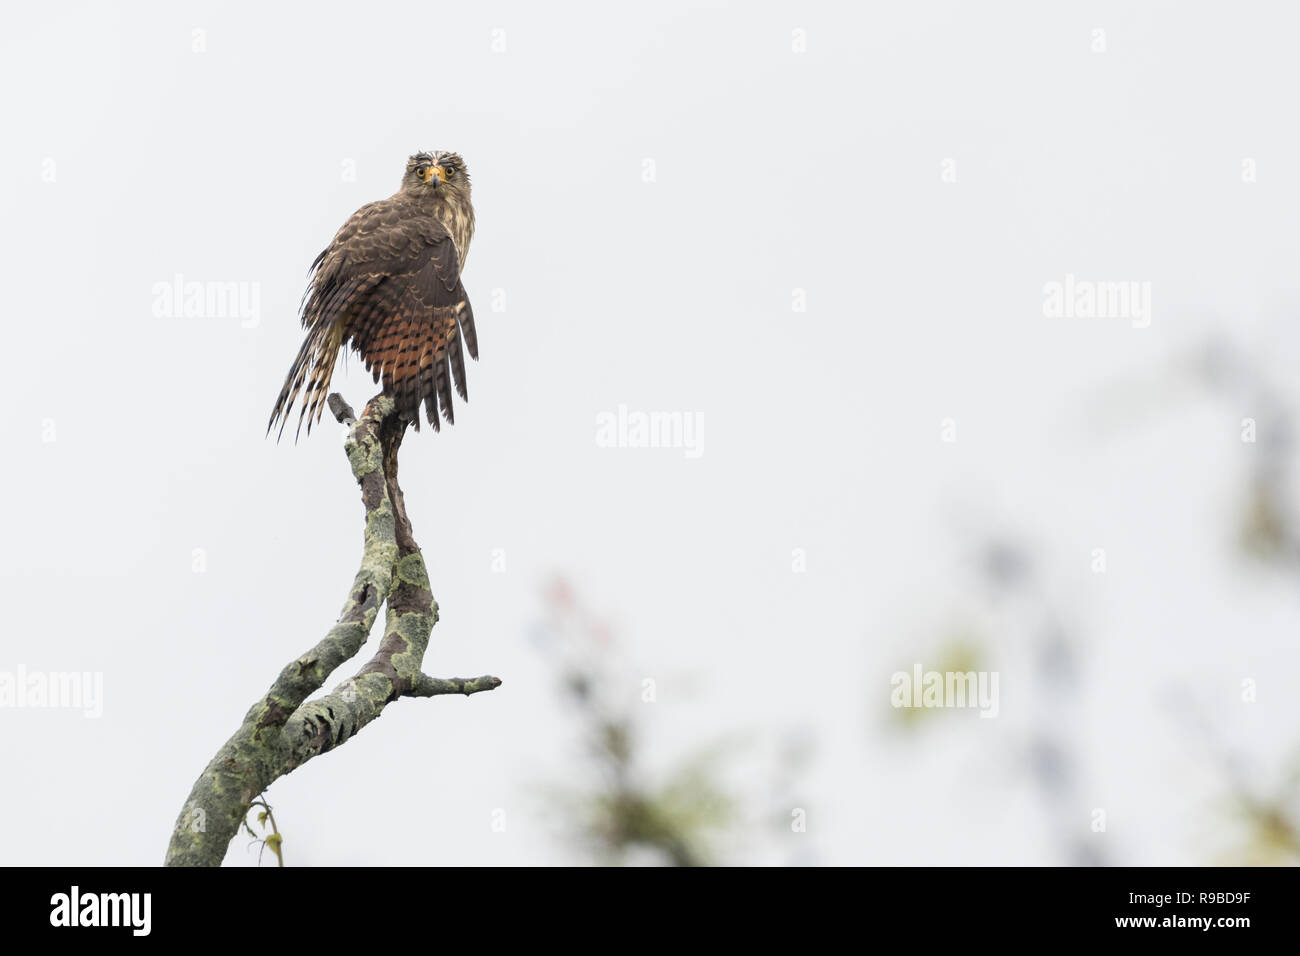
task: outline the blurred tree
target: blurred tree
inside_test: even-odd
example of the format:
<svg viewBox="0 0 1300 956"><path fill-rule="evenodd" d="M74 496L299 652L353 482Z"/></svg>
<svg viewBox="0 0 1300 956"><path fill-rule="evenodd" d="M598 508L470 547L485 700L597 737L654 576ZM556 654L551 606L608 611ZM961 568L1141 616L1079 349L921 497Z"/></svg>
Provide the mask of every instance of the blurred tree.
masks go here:
<svg viewBox="0 0 1300 956"><path fill-rule="evenodd" d="M644 758L644 722L633 715L644 712L641 700L629 689L637 685L617 659L617 649L608 628L591 617L578 603L568 582L558 578L547 591L547 620L540 637L557 670L560 684L576 716L592 782L587 789L575 789L568 785L554 792L554 803L565 822L561 830L600 863L622 865L633 861L695 867L717 862L712 838L735 821L737 805L716 780L716 769L724 755L718 746L681 761L656 784ZM653 693L653 688L641 685L642 694Z"/></svg>
<svg viewBox="0 0 1300 956"><path fill-rule="evenodd" d="M1038 795L1049 830L1056 835L1059 861L1067 865L1104 865L1107 861L1097 840L1089 838L1083 764L1074 715L1083 691L1075 639L1039 578L1038 565L1027 546L1004 534L980 533L973 547L974 580L969 591L975 595L975 606L938 642L926 670L961 673L991 669L991 661L1003 659L1011 647L1025 647L1030 655L1032 679L1025 704L1034 711L1031 728L1020 749L1017 764ZM942 708L904 707L893 710L894 719L903 730L914 733L932 715L947 713ZM976 621L998 620L999 648L982 635L987 628ZM998 616L997 608L1013 605L1017 613Z"/></svg>
<svg viewBox="0 0 1300 956"><path fill-rule="evenodd" d="M1194 353L1188 365L1195 380L1211 394L1242 414L1240 440L1251 452L1239 495L1236 542L1243 557L1255 567L1267 567L1290 574L1300 571L1300 529L1295 500L1297 410L1295 397L1269 375L1269 362L1223 338L1210 338ZM1238 834L1236 847L1224 854L1227 861L1237 865L1300 864L1300 763L1292 769L1272 794L1261 795L1249 784L1260 776L1245 772L1237 755L1219 742L1212 726L1195 712L1187 709L1213 754L1228 792L1228 815Z"/></svg>

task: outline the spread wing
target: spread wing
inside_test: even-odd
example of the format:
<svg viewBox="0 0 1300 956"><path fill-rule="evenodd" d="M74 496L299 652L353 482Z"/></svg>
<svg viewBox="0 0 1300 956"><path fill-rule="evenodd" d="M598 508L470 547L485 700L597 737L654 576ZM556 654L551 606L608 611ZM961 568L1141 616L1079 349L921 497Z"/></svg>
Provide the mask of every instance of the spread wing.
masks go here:
<svg viewBox="0 0 1300 956"><path fill-rule="evenodd" d="M301 316L307 335L283 387L267 430L281 421L281 434L300 391L304 393L298 428L319 421L338 352L349 342L387 394L394 396L397 412L419 429L419 408L422 403L429 423L439 429L439 410L449 423L454 423L452 387L467 400L464 351L477 360L477 345L471 306L460 280L458 253L450 236L439 222L397 197L364 206L342 227L328 248L315 261Z"/></svg>

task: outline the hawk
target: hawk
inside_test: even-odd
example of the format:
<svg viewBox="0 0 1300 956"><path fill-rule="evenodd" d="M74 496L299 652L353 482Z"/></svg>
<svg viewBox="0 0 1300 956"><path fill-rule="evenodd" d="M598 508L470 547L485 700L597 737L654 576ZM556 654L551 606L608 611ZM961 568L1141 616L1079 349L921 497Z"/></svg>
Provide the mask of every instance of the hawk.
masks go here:
<svg viewBox="0 0 1300 956"><path fill-rule="evenodd" d="M399 190L392 196L357 209L313 263L301 315L306 338L288 374L268 424L268 433L279 421L281 436L300 391L303 396L297 431L320 420L337 356L349 344L395 402L396 413L419 430L420 404L434 430L440 429L439 410L448 423L454 423L452 387L467 401L464 352L478 360L472 310L460 278L475 225L469 177L463 158L453 152L419 152L408 159Z"/></svg>

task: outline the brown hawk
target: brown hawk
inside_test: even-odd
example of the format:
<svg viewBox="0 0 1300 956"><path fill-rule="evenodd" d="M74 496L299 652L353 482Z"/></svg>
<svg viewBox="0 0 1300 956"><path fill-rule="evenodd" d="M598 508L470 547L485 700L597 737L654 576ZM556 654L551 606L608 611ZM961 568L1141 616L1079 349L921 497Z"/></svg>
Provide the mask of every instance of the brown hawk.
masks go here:
<svg viewBox="0 0 1300 956"><path fill-rule="evenodd" d="M463 400L467 400L464 351L478 359L472 310L460 278L475 225L469 177L463 159L453 152L419 152L408 160L399 190L390 198L367 204L355 212L313 263L301 316L307 335L286 379L268 425L268 434L279 420L281 436L298 394L304 392L297 430L320 420L337 356L346 343L359 354L377 384L382 379L384 393L394 396L396 412L419 429L419 406L423 403L428 422L438 431L440 411L453 424L452 382Z"/></svg>

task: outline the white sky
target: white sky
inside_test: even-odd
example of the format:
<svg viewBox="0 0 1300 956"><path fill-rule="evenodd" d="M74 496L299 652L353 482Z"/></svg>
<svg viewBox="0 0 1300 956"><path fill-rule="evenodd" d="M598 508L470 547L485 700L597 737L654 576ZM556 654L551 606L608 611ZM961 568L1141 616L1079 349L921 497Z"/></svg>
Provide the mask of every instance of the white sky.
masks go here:
<svg viewBox="0 0 1300 956"><path fill-rule="evenodd" d="M628 701L654 676L660 700L639 712L657 766L736 734L749 748L723 773L749 809L769 810L769 752L793 734L813 745L808 765L786 785L810 817L806 835L752 819L728 837L728 860L767 863L1057 863L1071 826L1118 864L1206 863L1224 842L1223 788L1198 737L1163 701L1182 693L1244 758L1265 793L1296 746L1299 602L1293 582L1243 573L1232 550L1233 509L1255 449L1238 438L1252 395L1213 398L1180 375L1179 364L1213 332L1240 343L1293 399L1297 275L1294 8L1285 4L638 4L496 4L63 4L13 11L0 41L6 148L0 154L6 340L0 670L103 672L105 714L0 709L1 817L12 821L0 863L157 864L192 780L281 668L333 623L360 556L361 508L332 424L297 445L264 440L265 421L301 337L296 313L309 263L355 207L393 192L408 154L425 147L459 150L471 169L479 227L464 280L477 312L481 354L453 429L410 436L403 450L403 487L442 612L425 666L435 676L501 675L503 688L474 698L400 702L356 739L270 789L291 864L554 863L580 859L551 837L537 791L578 775L582 759L548 665L533 642L547 581L562 573L609 623L626 653ZM1032 542L1040 581L1081 647L1082 692L1068 707L1037 682L1015 608L986 609L969 566L969 545L985 533ZM971 613L986 618L986 665L1002 674L999 718L945 715L908 737L892 731L888 675L933 661L943 630ZM1151 282L1153 320L1044 318L1043 285L1065 278ZM596 417L619 407L702 416L704 452L597 447ZM156 317L153 287L174 277L257 285L259 317ZM1057 818L1036 797L1022 755L1039 721L1073 741L1077 791ZM374 390L355 364L334 383L358 407ZM1089 835L1092 809L1107 810L1108 832ZM1239 701L1244 678L1260 682L1257 704ZM1106 575L1088 567L1096 547L1107 549ZM956 421L957 442L939 441L942 419ZM227 861L256 862L237 838Z"/></svg>

